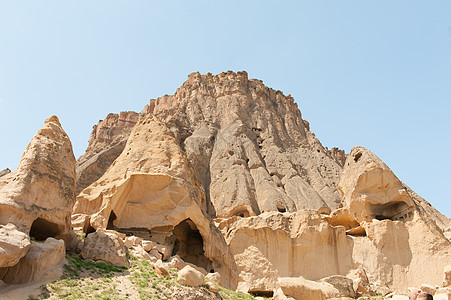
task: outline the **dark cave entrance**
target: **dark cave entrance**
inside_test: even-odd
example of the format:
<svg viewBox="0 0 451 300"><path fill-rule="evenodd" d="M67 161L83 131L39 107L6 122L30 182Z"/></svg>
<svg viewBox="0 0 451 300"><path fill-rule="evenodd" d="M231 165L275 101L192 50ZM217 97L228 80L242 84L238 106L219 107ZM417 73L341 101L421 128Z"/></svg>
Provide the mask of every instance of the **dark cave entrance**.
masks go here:
<svg viewBox="0 0 451 300"><path fill-rule="evenodd" d="M212 264L210 260L205 256L204 252L203 243L203 239L196 226L190 219L186 219L173 228L172 232L174 240L174 244L172 252L172 255L178 255L185 261L193 264L203 268L206 270L212 270L211 266Z"/></svg>
<svg viewBox="0 0 451 300"><path fill-rule="evenodd" d="M393 221L399 220L404 221L408 219L413 215L411 207L406 203L402 201L397 201L399 202L395 202L384 204L375 204L371 205L371 211L374 219L380 220L384 220L389 219Z"/></svg>
<svg viewBox="0 0 451 300"><path fill-rule="evenodd" d="M46 220L42 218L37 218L32 224L30 231L30 237L35 240L38 241L44 241L49 237L53 237L53 238L57 237L60 233L60 229L58 225L52 222Z"/></svg>
<svg viewBox="0 0 451 300"><path fill-rule="evenodd" d="M108 221L107 228L109 230L115 230L116 227L115 227L113 223L117 218L116 213L115 215L114 211L111 211Z"/></svg>

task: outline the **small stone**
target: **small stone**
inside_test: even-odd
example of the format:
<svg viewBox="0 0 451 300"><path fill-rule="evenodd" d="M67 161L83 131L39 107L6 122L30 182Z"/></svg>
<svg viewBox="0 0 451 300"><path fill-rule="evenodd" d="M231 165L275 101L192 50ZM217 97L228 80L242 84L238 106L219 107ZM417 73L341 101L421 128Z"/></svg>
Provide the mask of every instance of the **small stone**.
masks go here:
<svg viewBox="0 0 451 300"><path fill-rule="evenodd" d="M205 277L202 273L191 266L187 265L181 269L178 273L178 277L177 282L183 285L191 286L193 287L200 286L204 284L205 284Z"/></svg>
<svg viewBox="0 0 451 300"><path fill-rule="evenodd" d="M161 260L158 260L155 264L155 271L157 275L162 276L169 276L169 272L167 268Z"/></svg>
<svg viewBox="0 0 451 300"><path fill-rule="evenodd" d="M213 282L208 282L207 281L206 286L208 289L209 290L214 293L217 293L218 291L217 287L216 286Z"/></svg>

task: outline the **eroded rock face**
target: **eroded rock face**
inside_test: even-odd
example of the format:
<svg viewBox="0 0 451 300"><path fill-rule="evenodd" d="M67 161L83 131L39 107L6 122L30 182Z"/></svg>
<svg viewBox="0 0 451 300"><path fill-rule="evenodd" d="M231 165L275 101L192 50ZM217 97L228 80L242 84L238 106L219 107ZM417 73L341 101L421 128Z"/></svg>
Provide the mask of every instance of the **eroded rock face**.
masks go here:
<svg viewBox="0 0 451 300"><path fill-rule="evenodd" d="M116 266L125 266L130 265L126 256L126 248L122 240L116 234L107 232L95 232L87 235L85 239L84 246L81 252L81 256L85 259L91 259L95 261L103 261Z"/></svg>
<svg viewBox="0 0 451 300"><path fill-rule="evenodd" d="M52 116L45 121L44 127L37 132L27 147L16 170L0 178L0 225L14 224L19 231L30 235L32 239L43 240L49 237L68 239L70 230L70 217L75 199L75 161L70 140L62 128L56 116Z"/></svg>
<svg viewBox="0 0 451 300"><path fill-rule="evenodd" d="M150 115L141 119L132 130L124 150L102 177L81 192L77 198L73 213L73 226L87 233L94 230L114 229L122 232L131 233L144 239L170 246L173 254L180 254L184 260L206 268L216 270L227 279L227 284L232 287L235 279L235 264L220 232L214 228L210 221L204 214L206 207L205 198L185 155L171 131L153 116Z"/></svg>
<svg viewBox="0 0 451 300"><path fill-rule="evenodd" d="M10 173L12 171L8 168L5 169L1 171L0 172L0 177L1 177Z"/></svg>
<svg viewBox="0 0 451 300"><path fill-rule="evenodd" d="M216 75L193 73L177 92L172 96L166 96L151 101L142 113L153 113L172 130L194 168L196 177L205 191L210 215L220 217L257 215L266 211L294 211L304 209L335 209L342 200L336 186L341 172L340 159L324 148L309 129L308 122L304 121L292 97L266 87L260 80L248 79L246 72L227 72Z"/></svg>
<svg viewBox="0 0 451 300"><path fill-rule="evenodd" d="M90 136L88 146L85 153L77 161L77 194L83 189L101 177L117 157L122 153L131 130L138 120L138 114L129 110L128 112L122 112L118 115L113 113L108 114L104 120L100 120L98 124L94 126Z"/></svg>
<svg viewBox="0 0 451 300"><path fill-rule="evenodd" d="M344 227L333 227L316 213L301 212L293 213L284 213L268 212L255 217L243 218L232 217L226 220L218 220L218 226L224 234L236 261L240 275L240 282L237 289L245 292L254 291L271 291L277 289L277 277L294 277L301 276L310 280L318 280L324 277L338 274L345 275L354 267L351 256L352 250L352 239L346 236Z"/></svg>
<svg viewBox="0 0 451 300"><path fill-rule="evenodd" d="M31 242L31 246L25 256L14 266L7 268L0 268L0 279L7 283L14 284L18 284L30 282L37 280L46 272L59 265L62 263L65 257L65 250L64 241L52 238L48 238L43 242Z"/></svg>
<svg viewBox="0 0 451 300"><path fill-rule="evenodd" d="M8 267L16 265L23 256L27 253L31 243L29 237L26 233L19 231L15 225L11 223L4 225L0 225L0 267Z"/></svg>

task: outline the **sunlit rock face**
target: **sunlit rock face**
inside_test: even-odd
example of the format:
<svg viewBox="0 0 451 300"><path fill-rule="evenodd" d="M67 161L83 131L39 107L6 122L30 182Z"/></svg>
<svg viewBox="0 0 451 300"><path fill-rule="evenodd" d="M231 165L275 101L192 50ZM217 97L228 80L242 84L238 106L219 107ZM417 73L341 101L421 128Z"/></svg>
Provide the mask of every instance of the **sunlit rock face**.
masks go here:
<svg viewBox="0 0 451 300"><path fill-rule="evenodd" d="M368 282L374 282L405 294L408 287L422 284L441 285L444 267L450 264L450 221L409 188L372 152L362 147L354 147L348 155L336 148L325 149L311 131L292 98L265 86L260 80L248 79L246 72L226 72L217 75L193 73L174 94L151 100L140 114L129 112L125 114L109 116L94 128L87 153L79 161L78 177L87 179L79 187L79 192L72 216L74 229L87 233L98 231L115 231L163 245L172 256L177 255L187 262L211 272L219 272L226 286L261 295L271 295L275 291L291 293L317 293L318 297L343 296L339 287L329 288L328 281L350 282L358 269L366 280L354 282L356 290L375 295ZM321 284L313 282L322 279Z"/></svg>
<svg viewBox="0 0 451 300"><path fill-rule="evenodd" d="M17 229L38 240L44 240L48 237L68 239L70 229L70 218L75 198L75 160L70 140L62 128L57 117L53 116L45 121L44 127L37 132L27 147L16 170L0 178L0 225L14 224Z"/></svg>

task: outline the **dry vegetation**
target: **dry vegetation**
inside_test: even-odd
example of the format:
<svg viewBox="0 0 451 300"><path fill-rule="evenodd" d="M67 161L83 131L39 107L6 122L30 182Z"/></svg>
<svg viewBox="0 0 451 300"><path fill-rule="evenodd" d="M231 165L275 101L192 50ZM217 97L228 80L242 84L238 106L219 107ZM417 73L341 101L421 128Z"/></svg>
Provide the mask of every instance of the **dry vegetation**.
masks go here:
<svg viewBox="0 0 451 300"><path fill-rule="evenodd" d="M42 292L38 297L29 299L65 299L69 300L74 299L100 299L104 300L129 299L227 299L240 300L255 299L251 295L235 292L218 286L218 293L212 293L205 286L194 288L181 285L177 282L177 271L169 268L170 276L160 276L156 274L153 265L146 260L130 256L130 267L116 267L103 262L96 262L86 261L75 255L66 255L67 263L64 267L64 273L60 280L49 283L41 286Z"/></svg>

